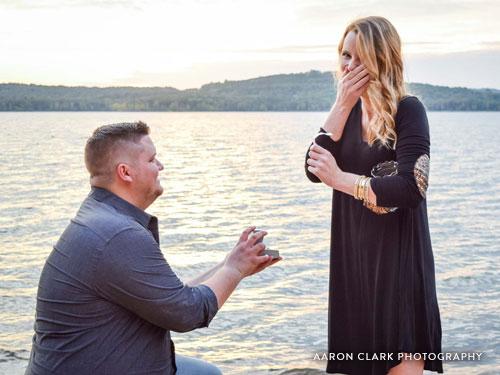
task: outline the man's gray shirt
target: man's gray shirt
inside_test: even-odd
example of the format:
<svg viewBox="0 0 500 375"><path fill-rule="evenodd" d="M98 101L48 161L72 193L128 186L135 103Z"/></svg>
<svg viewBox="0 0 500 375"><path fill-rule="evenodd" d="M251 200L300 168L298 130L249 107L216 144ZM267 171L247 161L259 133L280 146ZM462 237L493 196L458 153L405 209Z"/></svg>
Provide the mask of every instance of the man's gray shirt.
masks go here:
<svg viewBox="0 0 500 375"><path fill-rule="evenodd" d="M183 332L207 326L217 312L217 299L212 290L204 285L190 287L182 283L167 263L159 247L158 224L157 219L110 192L100 188L93 189L54 247L42 271L38 290L32 350L26 374L170 374L175 373L175 360L173 344L170 339L170 331Z"/></svg>

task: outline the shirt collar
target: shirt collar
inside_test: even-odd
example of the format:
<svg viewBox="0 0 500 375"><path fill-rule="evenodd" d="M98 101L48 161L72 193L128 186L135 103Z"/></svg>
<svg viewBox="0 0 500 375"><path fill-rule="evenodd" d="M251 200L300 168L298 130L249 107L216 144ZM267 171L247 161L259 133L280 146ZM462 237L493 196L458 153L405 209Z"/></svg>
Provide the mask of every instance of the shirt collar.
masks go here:
<svg viewBox="0 0 500 375"><path fill-rule="evenodd" d="M110 205L116 209L120 212L132 217L138 222L146 229L151 230L151 226L158 228L157 218L147 213L141 209L133 205L110 191L103 188L93 186L89 195L92 198L96 200Z"/></svg>

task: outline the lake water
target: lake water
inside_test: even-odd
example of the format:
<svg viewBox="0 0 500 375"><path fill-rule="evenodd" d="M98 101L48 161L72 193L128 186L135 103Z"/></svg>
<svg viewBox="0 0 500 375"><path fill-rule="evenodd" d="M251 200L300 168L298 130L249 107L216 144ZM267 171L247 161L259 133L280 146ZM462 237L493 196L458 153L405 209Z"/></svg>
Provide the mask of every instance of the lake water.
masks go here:
<svg viewBox="0 0 500 375"><path fill-rule="evenodd" d="M86 138L97 125L142 119L151 126L159 157L165 166L162 176L165 192L148 211L159 217L162 248L169 262L184 280L221 260L234 245L242 229L253 223L269 232L266 242L286 258L279 264L243 282L208 328L185 334L173 334L178 352L212 361L228 374L275 374L287 369L305 367L324 369L326 363L313 360L314 352L326 351L329 248L331 191L323 185L310 183L304 175L303 164L306 147L327 115L322 113L0 113L0 374L22 374L27 362L33 330L36 290L41 269L53 245L90 189L83 161L83 149ZM443 328L443 350L484 352L482 361L445 362L445 372L452 374L499 374L500 326L500 307L498 261L500 242L500 113L431 113L431 174L428 195L429 219L435 257L437 289Z"/></svg>

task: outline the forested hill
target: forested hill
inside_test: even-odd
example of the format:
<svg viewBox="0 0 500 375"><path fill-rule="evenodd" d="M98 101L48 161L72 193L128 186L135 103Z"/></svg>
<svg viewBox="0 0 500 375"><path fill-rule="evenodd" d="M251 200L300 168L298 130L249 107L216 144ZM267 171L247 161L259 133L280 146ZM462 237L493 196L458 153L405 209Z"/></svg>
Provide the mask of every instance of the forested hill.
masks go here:
<svg viewBox="0 0 500 375"><path fill-rule="evenodd" d="M331 73L315 71L305 73L273 75L246 80L207 84L198 89L179 90L168 87L137 88L133 87L115 87L107 88L51 86L16 84L0 84L0 111L325 111L329 109L335 97L335 84ZM429 110L464 111L500 111L500 90L482 89L453 88L426 84L411 83L407 85L409 93L418 96Z"/></svg>

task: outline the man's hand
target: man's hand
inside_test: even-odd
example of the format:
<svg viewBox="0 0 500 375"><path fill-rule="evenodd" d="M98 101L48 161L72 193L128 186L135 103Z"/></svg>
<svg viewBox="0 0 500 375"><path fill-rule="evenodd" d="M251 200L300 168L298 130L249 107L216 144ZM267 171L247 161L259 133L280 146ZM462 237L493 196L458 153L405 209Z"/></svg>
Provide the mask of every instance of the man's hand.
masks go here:
<svg viewBox="0 0 500 375"><path fill-rule="evenodd" d="M339 168L335 159L331 153L314 142L309 149L309 159L307 160L308 168L307 166L308 171L312 173L328 186L334 188L339 175L342 173L341 169Z"/></svg>
<svg viewBox="0 0 500 375"><path fill-rule="evenodd" d="M254 236L249 235L256 227L248 227L242 234L238 242L232 251L228 253L222 265L213 275L202 283L211 288L217 298L219 308L223 307L222 306L243 278L261 271L267 267L281 260L281 257L274 259L267 255L260 255L264 250L266 246L262 243L257 243L257 241L265 236L267 232L260 232Z"/></svg>
<svg viewBox="0 0 500 375"><path fill-rule="evenodd" d="M264 231L260 231L254 235L250 235L255 229L255 227L248 227L241 235L238 242L232 251L227 255L224 267L238 271L242 278L252 275L261 271L269 266L274 264L282 259L281 257L274 259L270 256L266 255L261 255L266 246L261 242L258 241L268 234Z"/></svg>

